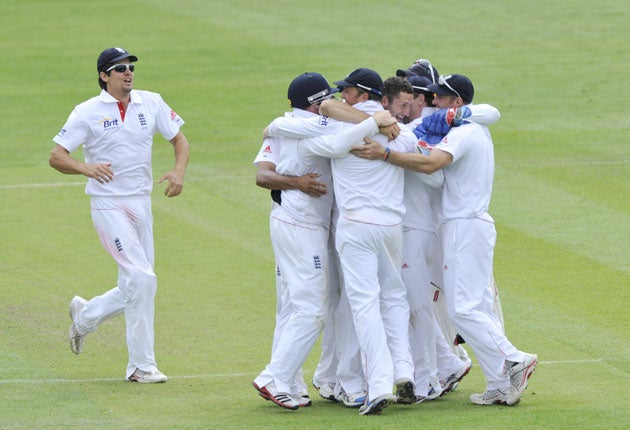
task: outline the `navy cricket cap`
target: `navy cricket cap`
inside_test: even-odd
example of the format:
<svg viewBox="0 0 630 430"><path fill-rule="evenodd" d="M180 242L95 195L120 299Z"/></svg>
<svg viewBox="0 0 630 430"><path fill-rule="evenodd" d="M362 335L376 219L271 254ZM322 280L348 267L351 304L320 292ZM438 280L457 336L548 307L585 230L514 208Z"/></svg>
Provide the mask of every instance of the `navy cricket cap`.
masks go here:
<svg viewBox="0 0 630 430"><path fill-rule="evenodd" d="M430 79L423 76L413 75L407 78L407 80L412 86L414 93L420 93L427 94L432 96L434 91L429 90L428 86L434 83Z"/></svg>
<svg viewBox="0 0 630 430"><path fill-rule="evenodd" d="M462 98L465 104L469 104L472 102L474 95L474 86L468 77L460 74L448 75L440 76L437 83L429 85L428 89L441 96L458 96Z"/></svg>
<svg viewBox="0 0 630 430"><path fill-rule="evenodd" d="M97 71L99 72L104 71L106 66L121 60L129 58L131 62L138 61L138 58L130 53L124 49L119 47L113 47L102 51L98 58L97 63Z"/></svg>
<svg viewBox="0 0 630 430"><path fill-rule="evenodd" d="M331 88L327 80L321 74L313 72L307 72L296 77L289 86L288 91L288 99L291 107L303 109L311 105L332 97L334 93L338 92L338 88Z"/></svg>
<svg viewBox="0 0 630 430"><path fill-rule="evenodd" d="M347 77L342 80L333 82L338 88L351 87L356 87L379 96L382 96L382 92L383 82L380 76L376 71L366 68L358 68L351 72Z"/></svg>
<svg viewBox="0 0 630 430"><path fill-rule="evenodd" d="M396 75L400 77L408 77L416 75L425 77L431 80L432 84L437 81L439 74L437 70L431 63L429 60L421 58L417 60L406 69L405 70L399 69L396 71Z"/></svg>

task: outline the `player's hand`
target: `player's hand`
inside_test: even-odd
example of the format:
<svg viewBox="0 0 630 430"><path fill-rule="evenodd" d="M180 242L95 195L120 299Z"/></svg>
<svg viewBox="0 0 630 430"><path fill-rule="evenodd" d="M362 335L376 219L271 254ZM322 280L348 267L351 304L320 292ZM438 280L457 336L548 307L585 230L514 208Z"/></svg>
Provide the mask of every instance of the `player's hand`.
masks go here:
<svg viewBox="0 0 630 430"><path fill-rule="evenodd" d="M113 180L114 174L111 168L111 163L106 163L104 164L85 164L85 170L84 175L87 177L92 178L96 180L100 183L107 183Z"/></svg>
<svg viewBox="0 0 630 430"><path fill-rule="evenodd" d="M314 173L310 173L296 178L298 184L297 189L313 197L319 197L327 193L327 185L324 183L317 180L321 175Z"/></svg>
<svg viewBox="0 0 630 430"><path fill-rule="evenodd" d="M374 119L379 128L379 132L387 136L389 140L393 140L399 135L400 131L396 118L392 116L388 110L384 110L378 112L373 115L373 119Z"/></svg>
<svg viewBox="0 0 630 430"><path fill-rule="evenodd" d="M375 121L377 125L377 126L381 127L382 126L389 126L397 123L396 119L394 118L388 110L383 110L375 113L372 117Z"/></svg>
<svg viewBox="0 0 630 430"><path fill-rule="evenodd" d="M170 171L163 175L159 181L160 184L166 180L168 183L164 193L168 197L173 197L177 196L182 193L183 187L183 181L184 177L183 173L178 173L174 171Z"/></svg>
<svg viewBox="0 0 630 430"><path fill-rule="evenodd" d="M372 160L383 160L385 153L385 148L378 142L374 140L369 138L365 138L365 144L361 145L357 145L353 146L350 152L354 155L360 158Z"/></svg>
<svg viewBox="0 0 630 430"><path fill-rule="evenodd" d="M400 133L400 129L399 125L396 123L391 125L379 127L379 133L383 134L384 135L389 139L387 140L393 140L397 138Z"/></svg>

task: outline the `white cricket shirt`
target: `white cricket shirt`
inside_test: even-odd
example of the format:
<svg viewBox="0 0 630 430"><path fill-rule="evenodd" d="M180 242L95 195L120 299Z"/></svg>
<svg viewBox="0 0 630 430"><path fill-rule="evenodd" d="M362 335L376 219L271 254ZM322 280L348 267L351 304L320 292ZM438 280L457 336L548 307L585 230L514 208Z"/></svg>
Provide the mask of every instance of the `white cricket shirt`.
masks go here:
<svg viewBox="0 0 630 430"><path fill-rule="evenodd" d="M124 122L121 117L117 100L104 90L100 94L76 106L58 135L52 139L71 153L82 145L86 163L100 164L110 163L114 174L113 181L101 184L95 179L89 179L86 188L86 194L93 196L120 196L149 195L152 189L152 169L151 165L153 137L158 131L166 140L174 139L184 122L163 100L159 94L147 91L131 90L130 102L125 113Z"/></svg>
<svg viewBox="0 0 630 430"><path fill-rule="evenodd" d="M443 213L443 221L460 218L480 218L493 221L488 212L492 191L494 172L494 156L493 145L489 130L486 126L474 123L469 123L451 129L444 138L433 150L440 150L450 153L453 157L452 163L443 169L445 182L442 201Z"/></svg>
<svg viewBox="0 0 630 430"><path fill-rule="evenodd" d="M381 225L394 225L400 223L405 212L403 200L404 174L403 169L392 164L377 160L365 160L349 154L342 158L335 158L332 162L335 194L340 211L340 215L350 220ZM388 142L386 136L379 134L375 135L373 139L394 150L403 152L417 141L412 132L403 127L397 139ZM355 104L354 107L371 115L383 109L379 102L369 101Z"/></svg>

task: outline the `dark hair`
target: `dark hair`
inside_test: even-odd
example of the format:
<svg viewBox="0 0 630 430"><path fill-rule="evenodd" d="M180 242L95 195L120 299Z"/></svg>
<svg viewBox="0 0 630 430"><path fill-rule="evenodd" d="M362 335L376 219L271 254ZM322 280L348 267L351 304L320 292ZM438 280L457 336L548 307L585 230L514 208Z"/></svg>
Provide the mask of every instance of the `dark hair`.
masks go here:
<svg viewBox="0 0 630 430"><path fill-rule="evenodd" d="M386 79L383 83L383 97L387 97L390 101L398 97L400 93L405 93L412 94L414 93L412 85L408 81L401 77L395 76Z"/></svg>
<svg viewBox="0 0 630 430"><path fill-rule="evenodd" d="M99 73L98 82L101 89L107 91L107 83L103 81L100 77L100 71ZM107 72L106 73L103 69L103 73L104 73L109 76L111 75L111 71ZM105 66L105 70L106 69L111 66L109 64Z"/></svg>
<svg viewBox="0 0 630 430"><path fill-rule="evenodd" d="M434 98L434 94L430 92L420 92L418 93L414 92L414 98L418 97L420 95L424 95L425 99L425 104L430 107L432 106L432 103Z"/></svg>

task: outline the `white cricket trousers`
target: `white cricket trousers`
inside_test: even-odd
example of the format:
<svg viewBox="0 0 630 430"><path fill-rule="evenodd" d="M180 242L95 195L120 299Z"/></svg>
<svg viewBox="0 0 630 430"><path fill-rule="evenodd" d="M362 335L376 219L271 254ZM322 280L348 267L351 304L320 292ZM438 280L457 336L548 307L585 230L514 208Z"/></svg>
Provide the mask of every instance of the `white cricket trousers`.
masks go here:
<svg viewBox="0 0 630 430"><path fill-rule="evenodd" d="M437 373L437 324L431 298L432 288L430 280L430 264L436 238L436 234L428 231L405 227L403 231L403 257L402 278L406 286L410 310L409 344L411 348L415 371L415 395L427 396L432 386L437 393L441 392L441 387Z"/></svg>
<svg viewBox="0 0 630 430"><path fill-rule="evenodd" d="M342 388L347 394L352 394L366 390L365 381L363 374L360 349L353 321L352 314L343 285L343 277L340 266L338 253L334 247L334 234L330 234L329 263L330 268L329 279L329 303L325 326L322 335L320 360L312 380L319 386L325 383L335 383L335 395L339 396Z"/></svg>
<svg viewBox="0 0 630 430"><path fill-rule="evenodd" d="M105 293L90 300L76 320L79 330L85 334L94 332L101 323L124 312L126 324L126 339L129 357L126 373L127 378L138 368L144 371L156 371L157 367L154 355L154 299L157 287L156 275L153 270L154 259L153 220L151 210L150 196L119 197L93 197L91 199L92 220L103 247L111 255L118 265L118 279L117 286Z"/></svg>
<svg viewBox="0 0 630 430"><path fill-rule="evenodd" d="M281 273L282 281L287 291L290 302L290 315L283 330L279 333L270 362L266 369L256 380L257 385L267 385L272 377L278 392L292 393L292 386L299 371L315 344L324 327L328 306L329 257L328 244L329 229L321 226L301 226L285 220L281 220L272 216L270 220L270 233L277 264Z"/></svg>
<svg viewBox="0 0 630 430"><path fill-rule="evenodd" d="M459 332L474 352L486 378L488 390L503 389L510 385L509 377L504 369L505 361L523 362L524 354L511 344L503 332L503 328L493 309L494 297L493 291L488 287L492 281L494 247L496 240L496 230L492 222L478 218L449 220L443 224L443 269L445 296L448 312Z"/></svg>
<svg viewBox="0 0 630 430"><path fill-rule="evenodd" d="M353 221L340 217L336 234L336 243L343 273L345 289L352 313L358 338L362 353L363 363L370 401L381 395L392 394L395 380L406 379L413 381L413 364L409 344L408 332L409 324L409 307L406 294L406 289L401 277L400 271L402 260L402 228L400 224L391 226L370 224Z"/></svg>

